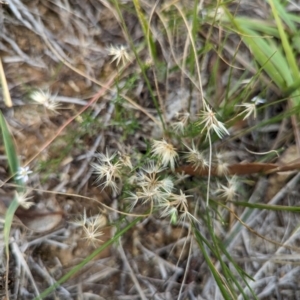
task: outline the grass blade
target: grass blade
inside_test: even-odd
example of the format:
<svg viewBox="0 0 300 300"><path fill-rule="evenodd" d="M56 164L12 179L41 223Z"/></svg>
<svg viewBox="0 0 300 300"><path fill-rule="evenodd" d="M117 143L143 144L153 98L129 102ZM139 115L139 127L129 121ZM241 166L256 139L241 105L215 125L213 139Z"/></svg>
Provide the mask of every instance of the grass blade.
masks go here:
<svg viewBox="0 0 300 300"><path fill-rule="evenodd" d="M12 103L8 87L4 71L1 59L0 60L0 81L3 91L3 98L6 106L8 107L12 107Z"/></svg>
<svg viewBox="0 0 300 300"><path fill-rule="evenodd" d="M12 175L17 173L19 166L17 155L13 141L7 125L3 115L1 111L0 114L0 123L2 134L5 150L7 157L10 170L10 171ZM21 182L17 182L20 183L21 185Z"/></svg>

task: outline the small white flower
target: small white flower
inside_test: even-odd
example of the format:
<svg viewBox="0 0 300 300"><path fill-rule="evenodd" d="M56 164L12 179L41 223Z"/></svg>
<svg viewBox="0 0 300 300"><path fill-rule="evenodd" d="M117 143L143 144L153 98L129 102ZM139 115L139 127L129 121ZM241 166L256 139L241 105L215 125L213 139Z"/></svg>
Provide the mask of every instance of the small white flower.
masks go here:
<svg viewBox="0 0 300 300"><path fill-rule="evenodd" d="M156 173L150 173L146 174L141 172L139 175L139 179L138 182L139 186L147 187L151 189L154 189L158 188L160 184L158 183L160 182L158 177Z"/></svg>
<svg viewBox="0 0 300 300"><path fill-rule="evenodd" d="M266 103L266 99L263 99L258 96L256 96L252 98L251 101L255 103L255 105L262 104Z"/></svg>
<svg viewBox="0 0 300 300"><path fill-rule="evenodd" d="M160 141L154 140L153 143L151 152L155 155L157 155L161 160L161 162L163 166L167 166L169 163L172 171L173 170L174 172L175 166L175 161L178 154L176 151L176 150L173 145L169 143L164 140Z"/></svg>
<svg viewBox="0 0 300 300"><path fill-rule="evenodd" d="M54 112L59 108L60 104L56 99L56 96L50 94L49 90L47 91L39 90L35 90L37 91L32 92L30 96L31 99L36 102L42 105L48 109Z"/></svg>
<svg viewBox="0 0 300 300"><path fill-rule="evenodd" d="M205 109L201 114L200 112L200 118L201 116L202 120L198 122L199 125L204 124L204 129L203 127L202 133L206 128L209 135L209 132L213 130L218 136L218 137L222 139L224 135L230 135L228 131L222 122L218 121L214 113L207 105Z"/></svg>
<svg viewBox="0 0 300 300"><path fill-rule="evenodd" d="M126 47L122 45L118 46L115 46L111 45L108 49L109 55L113 56L113 59L110 61L112 62L116 60L116 64L119 65L120 61L122 61L123 65L127 64L125 63L131 60L131 58L128 52Z"/></svg>
<svg viewBox="0 0 300 300"><path fill-rule="evenodd" d="M157 165L152 161L144 167L140 169L142 170L138 173L137 182L138 190L134 197L131 193L131 198L136 204L138 199L143 203L149 202L158 204L159 203L167 198L171 192L173 188L173 181L171 177L160 178L158 173L165 169Z"/></svg>
<svg viewBox="0 0 300 300"><path fill-rule="evenodd" d="M29 202L27 201L33 197L27 197L28 193L29 192L23 192L21 193L15 192L15 198L20 206L26 209L28 209L35 204L33 203L35 202Z"/></svg>
<svg viewBox="0 0 300 300"><path fill-rule="evenodd" d="M145 62L145 66L148 67L152 66L153 64L153 59L151 57L147 57L149 58L146 58Z"/></svg>
<svg viewBox="0 0 300 300"><path fill-rule="evenodd" d="M16 179L19 180L23 181L24 183L28 181L29 177L27 176L33 172L29 169L29 167L27 166L25 167L19 167L17 174Z"/></svg>

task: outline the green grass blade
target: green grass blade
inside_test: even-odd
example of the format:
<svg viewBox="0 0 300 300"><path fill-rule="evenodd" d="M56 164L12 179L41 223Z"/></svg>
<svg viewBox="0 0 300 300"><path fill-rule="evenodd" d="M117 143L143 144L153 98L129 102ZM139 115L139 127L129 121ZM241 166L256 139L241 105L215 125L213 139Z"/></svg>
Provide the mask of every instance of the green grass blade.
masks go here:
<svg viewBox="0 0 300 300"><path fill-rule="evenodd" d="M3 141L6 154L11 174L13 175L17 173L19 167L19 163L17 155L13 141L7 125L2 113L0 111L0 123ZM14 199L8 208L5 215L4 232L4 239L7 259L9 259L9 243L10 231L13 219L15 212L19 205L15 197ZM23 184L22 180L15 180L18 185L20 186L19 190L22 190Z"/></svg>
<svg viewBox="0 0 300 300"><path fill-rule="evenodd" d="M151 32L149 27L150 27L142 11L142 9L140 5L139 0L133 0L133 3L143 31L145 38L146 36L147 43L149 47L149 50L153 59L156 60L157 58L157 56L155 44L152 37Z"/></svg>
<svg viewBox="0 0 300 300"><path fill-rule="evenodd" d="M9 258L9 243L11 226L12 224L14 215L19 205L15 197L14 199L10 205L9 206L5 214L5 220L3 232L4 236L4 240L6 252L6 257Z"/></svg>
<svg viewBox="0 0 300 300"><path fill-rule="evenodd" d="M252 22L245 18L239 18L235 19L227 10L226 13L230 21L238 32L240 33L246 45L251 49L252 53L256 60L263 68L280 89L285 90L293 81L293 77L290 71L290 64L292 60L290 57L290 63L282 52L281 47L277 45L275 40L270 36L265 36L266 33L253 29ZM280 31L275 37L279 35L281 39ZM298 78L299 76L295 77Z"/></svg>
<svg viewBox="0 0 300 300"><path fill-rule="evenodd" d="M17 155L13 141L5 120L3 116L2 112L0 112L0 123L3 140L6 154L8 161L10 171L12 175L17 173L19 166L18 158ZM21 182L17 182L20 183L21 185Z"/></svg>
<svg viewBox="0 0 300 300"><path fill-rule="evenodd" d="M284 58L279 49L275 45L263 38L258 37L258 33L248 29L244 29L245 37L244 35L243 39L247 46L251 49L254 56L256 60L263 68L280 89L284 89L287 85L287 83L281 72L287 72L288 70L286 65L284 62Z"/></svg>
<svg viewBox="0 0 300 300"><path fill-rule="evenodd" d="M276 26L275 27L273 23L267 21L254 19L250 19L245 17L235 17L235 22L242 28L248 28L256 32L260 32L264 35L270 36L277 37L279 38L279 34L277 29ZM227 29L230 30L230 28Z"/></svg>
<svg viewBox="0 0 300 300"><path fill-rule="evenodd" d="M290 43L282 22L280 18L278 12L277 8L278 9L281 7L279 2L276 0L269 0L269 3L271 7L273 15L277 25L278 31L279 32L283 48L285 52L287 61L289 66L292 73L293 78L297 79L299 78L299 71L297 62L295 57ZM289 85L293 83L293 79L292 80L291 76L287 76L287 80L288 78L290 79L288 83ZM281 9L281 12L285 10ZM274 4L276 3L277 5Z"/></svg>
<svg viewBox="0 0 300 300"><path fill-rule="evenodd" d="M287 97L293 94L294 98L295 97L300 95L299 89L300 83L300 78L298 78L292 83L294 84L292 84L283 91L284 96Z"/></svg>
<svg viewBox="0 0 300 300"><path fill-rule="evenodd" d="M232 295L230 296L235 299L236 297L235 288L232 283L233 282L234 282L233 278L235 277L229 269L223 260L222 255L219 250L219 243L217 242L217 238L215 233L209 211L208 210L206 214L207 218L207 224L212 240L213 244L212 244L215 251L216 257L219 262L220 263L226 285Z"/></svg>
<svg viewBox="0 0 300 300"><path fill-rule="evenodd" d="M7 83L6 78L3 67L1 59L0 60L0 81L3 92L3 98L4 102L7 107L12 107L12 103L10 95L9 90Z"/></svg>
<svg viewBox="0 0 300 300"><path fill-rule="evenodd" d="M231 300L232 298L225 286L223 281L221 278L219 273L216 269L207 252L204 244L204 240L202 235L201 234L197 229L195 225L193 226L194 234L195 238L200 249L209 268L216 281L217 284L225 300Z"/></svg>
<svg viewBox="0 0 300 300"><path fill-rule="evenodd" d="M274 8L276 10L276 14L280 17L293 33L297 32L297 26L295 25L293 21L294 19L292 14L286 11L288 10L277 0L272 0L270 4L272 10L272 12ZM276 23L277 23L275 16L274 16Z"/></svg>
<svg viewBox="0 0 300 300"><path fill-rule="evenodd" d="M233 266L243 280L246 285L251 293L253 297L253 299L258 299L255 294L255 293L248 283L245 277L249 278L250 280L254 281L254 279L247 274L244 270L240 268L227 251L226 248L220 240L219 245L219 246L223 253ZM243 299L247 299L247 295L245 294L244 290L240 285L238 281L236 279L234 275L232 279L234 281L239 290L243 296Z"/></svg>

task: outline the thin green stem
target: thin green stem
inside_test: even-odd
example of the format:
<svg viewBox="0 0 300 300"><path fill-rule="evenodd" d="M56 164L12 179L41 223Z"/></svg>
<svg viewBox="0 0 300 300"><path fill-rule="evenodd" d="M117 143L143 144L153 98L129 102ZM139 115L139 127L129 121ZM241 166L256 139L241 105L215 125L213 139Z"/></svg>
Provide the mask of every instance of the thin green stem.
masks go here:
<svg viewBox="0 0 300 300"><path fill-rule="evenodd" d="M210 206L209 205L209 198L210 190L211 174L212 158L212 143L210 134L208 131L207 137L208 135L209 145L209 161L208 178L207 188L206 203L206 207Z"/></svg>

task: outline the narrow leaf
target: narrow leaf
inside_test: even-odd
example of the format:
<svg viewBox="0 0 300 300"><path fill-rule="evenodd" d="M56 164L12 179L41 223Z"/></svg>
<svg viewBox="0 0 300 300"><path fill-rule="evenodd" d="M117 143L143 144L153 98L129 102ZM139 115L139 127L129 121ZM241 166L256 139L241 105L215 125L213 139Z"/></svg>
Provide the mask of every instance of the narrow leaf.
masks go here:
<svg viewBox="0 0 300 300"><path fill-rule="evenodd" d="M12 103L8 87L4 71L1 59L0 57L0 81L3 91L3 96L4 102L7 107L12 107Z"/></svg>

